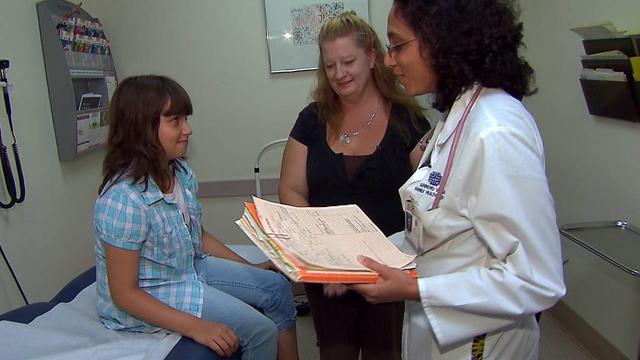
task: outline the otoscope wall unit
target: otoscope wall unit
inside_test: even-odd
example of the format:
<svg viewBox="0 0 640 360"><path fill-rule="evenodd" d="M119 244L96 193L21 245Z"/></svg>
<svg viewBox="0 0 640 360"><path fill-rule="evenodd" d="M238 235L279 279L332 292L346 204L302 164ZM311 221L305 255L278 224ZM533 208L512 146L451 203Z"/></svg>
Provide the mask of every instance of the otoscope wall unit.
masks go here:
<svg viewBox="0 0 640 360"><path fill-rule="evenodd" d="M61 161L73 160L78 156L100 147L105 143L108 132L108 104L117 85L117 80L109 43L98 19L91 16L78 5L62 0L43 0L36 4L39 22L43 55L45 66L50 103L59 157Z"/></svg>
<svg viewBox="0 0 640 360"><path fill-rule="evenodd" d="M580 81L589 114L631 121L640 122L640 36L628 36L630 37L582 40L586 55L581 60L583 68Z"/></svg>

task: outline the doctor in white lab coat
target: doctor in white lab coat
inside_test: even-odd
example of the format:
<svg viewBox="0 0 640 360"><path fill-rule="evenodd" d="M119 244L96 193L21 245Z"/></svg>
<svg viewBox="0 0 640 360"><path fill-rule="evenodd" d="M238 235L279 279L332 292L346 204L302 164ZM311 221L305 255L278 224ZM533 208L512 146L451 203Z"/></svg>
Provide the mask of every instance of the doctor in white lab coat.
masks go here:
<svg viewBox="0 0 640 360"><path fill-rule="evenodd" d="M523 31L508 3L501 0L395 0L388 19L389 48L385 60L411 95L435 93L436 99L434 106L447 114L445 121L439 122L429 139L424 139L425 149L419 168L400 190L406 217L405 237L416 249L419 278L415 279L363 257L361 262L382 275L377 284L350 286L374 303L406 299L403 339L403 357L407 360L438 359L536 359L538 355L539 330L534 314L550 307L564 295L560 241L555 219L554 204L546 181L543 145L535 121L519 100L530 93L530 80L534 71L518 54Z"/></svg>

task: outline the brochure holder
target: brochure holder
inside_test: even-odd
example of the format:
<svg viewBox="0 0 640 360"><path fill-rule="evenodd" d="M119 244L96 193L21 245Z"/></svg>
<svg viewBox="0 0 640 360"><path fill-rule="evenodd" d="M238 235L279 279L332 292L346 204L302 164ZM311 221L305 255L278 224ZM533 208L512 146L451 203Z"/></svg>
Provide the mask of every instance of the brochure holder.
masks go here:
<svg viewBox="0 0 640 360"><path fill-rule="evenodd" d="M639 56L640 37L627 37L621 38L584 40L583 44L586 55L590 55L619 49L628 59L614 59L606 58L602 59L590 58L581 60L584 69L609 69L616 72L624 73L624 77L618 81L580 78L580 83L589 113L594 115L631 121L640 122L640 82L634 79L634 70L628 58Z"/></svg>
<svg viewBox="0 0 640 360"><path fill-rule="evenodd" d="M78 156L100 147L105 143L108 132L108 117L107 111L111 96L117 85L117 79L111 53L110 44L98 19L91 16L77 5L63 0L44 0L36 4L40 29L42 47L51 109L59 157L61 161L73 160Z"/></svg>
<svg viewBox="0 0 640 360"><path fill-rule="evenodd" d="M585 50L585 54L588 55L614 50L618 50L630 57L634 56L638 56L638 50L640 46L640 37L625 37L621 38L593 39L583 40L583 46Z"/></svg>

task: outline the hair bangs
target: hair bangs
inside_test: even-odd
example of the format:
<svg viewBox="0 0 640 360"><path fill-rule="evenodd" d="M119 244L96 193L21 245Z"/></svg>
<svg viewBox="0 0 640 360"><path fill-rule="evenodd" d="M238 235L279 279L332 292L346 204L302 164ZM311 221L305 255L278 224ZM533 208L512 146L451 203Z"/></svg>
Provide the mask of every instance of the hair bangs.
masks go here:
<svg viewBox="0 0 640 360"><path fill-rule="evenodd" d="M185 90L182 86L175 82L167 82L165 85L166 99L170 102L168 110L162 112L162 115L192 115L193 111L193 107L189 96Z"/></svg>

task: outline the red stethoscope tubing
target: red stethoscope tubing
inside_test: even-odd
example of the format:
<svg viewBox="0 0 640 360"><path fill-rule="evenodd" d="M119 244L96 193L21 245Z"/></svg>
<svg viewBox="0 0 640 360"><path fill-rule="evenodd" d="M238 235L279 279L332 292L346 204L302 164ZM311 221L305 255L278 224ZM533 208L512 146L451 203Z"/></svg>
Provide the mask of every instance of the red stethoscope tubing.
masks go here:
<svg viewBox="0 0 640 360"><path fill-rule="evenodd" d="M441 200L443 196L446 183L449 177L454 158L461 133L469 114L476 102L483 88L480 84L475 91L469 103L465 108L460 121L456 128L451 149L449 153L442 181L440 186L437 191L432 205L431 210L438 208Z"/></svg>

